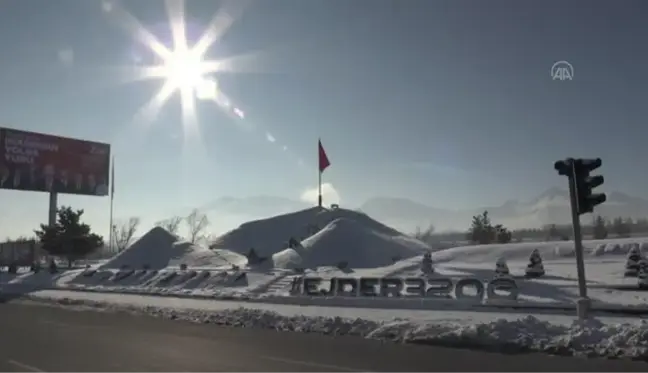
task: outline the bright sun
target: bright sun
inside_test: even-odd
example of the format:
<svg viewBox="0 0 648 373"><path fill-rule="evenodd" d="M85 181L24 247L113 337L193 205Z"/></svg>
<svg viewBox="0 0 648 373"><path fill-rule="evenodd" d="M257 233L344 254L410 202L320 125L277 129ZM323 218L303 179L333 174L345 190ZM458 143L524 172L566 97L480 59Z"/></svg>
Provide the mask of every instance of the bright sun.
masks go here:
<svg viewBox="0 0 648 373"><path fill-rule="evenodd" d="M216 103L227 113L240 119L244 118L243 112L232 105L227 97L220 90L214 74L222 72L233 72L233 66L237 57L232 57L222 60L209 60L204 57L212 45L221 37L234 21L234 17L225 12L216 14L204 33L194 45L190 46L186 36L186 26L184 16L184 0L165 0L167 12L169 16L173 42L172 49L166 46L140 24L134 17L112 0L103 0L103 11L123 26L141 43L153 52L161 63L154 65L138 66L131 80L159 79L163 81L162 86L152 99L142 107L136 116L148 123L156 117L160 110L176 91L180 93L183 124L186 129L196 129L196 100L208 100Z"/></svg>
<svg viewBox="0 0 648 373"><path fill-rule="evenodd" d="M188 51L173 51L170 57L164 61L164 74L168 81L178 89L196 89L200 84L203 79L203 73L201 69L201 65L203 61L202 57Z"/></svg>

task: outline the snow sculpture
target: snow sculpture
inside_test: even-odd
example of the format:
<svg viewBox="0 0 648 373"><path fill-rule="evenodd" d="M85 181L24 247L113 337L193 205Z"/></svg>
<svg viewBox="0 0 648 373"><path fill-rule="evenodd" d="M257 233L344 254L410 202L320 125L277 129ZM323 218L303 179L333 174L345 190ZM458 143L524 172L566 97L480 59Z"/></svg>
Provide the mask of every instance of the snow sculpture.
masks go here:
<svg viewBox="0 0 648 373"><path fill-rule="evenodd" d="M645 252L648 251L648 242L642 242L640 245L641 252Z"/></svg>
<svg viewBox="0 0 648 373"><path fill-rule="evenodd" d="M593 255L596 256L601 256L605 254L606 244L598 244L593 252Z"/></svg>
<svg viewBox="0 0 648 373"><path fill-rule="evenodd" d="M509 277L510 277L510 272L505 258L501 257L496 261L495 276L494 278Z"/></svg>
<svg viewBox="0 0 648 373"><path fill-rule="evenodd" d="M431 256L431 253L428 252L423 255L423 257L421 261L421 267L420 265L421 271L425 274L430 274L434 272L434 269L432 265L433 263Z"/></svg>
<svg viewBox="0 0 648 373"><path fill-rule="evenodd" d="M545 272L543 264L542 259L538 250L539 249L534 249L531 254L529 258L529 263L526 268L525 273L527 277L537 277L544 276Z"/></svg>
<svg viewBox="0 0 648 373"><path fill-rule="evenodd" d="M640 263L643 259L640 251L638 247L632 247L629 251L627 257L625 268L624 277L637 277L640 267Z"/></svg>
<svg viewBox="0 0 648 373"><path fill-rule="evenodd" d="M637 275L638 281L638 286L640 289L644 289L648 288L648 263L647 261L642 259L639 263L639 270Z"/></svg>

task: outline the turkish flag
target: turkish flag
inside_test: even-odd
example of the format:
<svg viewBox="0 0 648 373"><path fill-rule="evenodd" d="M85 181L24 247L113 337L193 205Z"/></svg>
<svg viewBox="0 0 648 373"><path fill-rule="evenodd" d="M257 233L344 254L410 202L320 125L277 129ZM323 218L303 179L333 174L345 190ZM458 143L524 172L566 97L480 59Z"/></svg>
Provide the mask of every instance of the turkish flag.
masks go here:
<svg viewBox="0 0 648 373"><path fill-rule="evenodd" d="M330 162L320 140L318 140L318 145L319 165L319 171L320 173L324 171L329 165L330 167Z"/></svg>

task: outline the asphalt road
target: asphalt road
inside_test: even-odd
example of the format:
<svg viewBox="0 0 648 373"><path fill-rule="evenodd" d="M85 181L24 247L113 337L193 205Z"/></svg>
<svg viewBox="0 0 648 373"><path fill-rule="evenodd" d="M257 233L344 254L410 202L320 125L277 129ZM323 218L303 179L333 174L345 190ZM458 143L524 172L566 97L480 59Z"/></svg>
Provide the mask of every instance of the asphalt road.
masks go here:
<svg viewBox="0 0 648 373"><path fill-rule="evenodd" d="M335 337L301 333L288 333L257 329L230 328L159 319L150 317L93 311L77 311L55 307L17 303L0 304L0 371L303 371L546 371L648 371L648 363L613 360L568 358L536 354L522 355L506 355L458 349L386 343L353 337Z"/></svg>

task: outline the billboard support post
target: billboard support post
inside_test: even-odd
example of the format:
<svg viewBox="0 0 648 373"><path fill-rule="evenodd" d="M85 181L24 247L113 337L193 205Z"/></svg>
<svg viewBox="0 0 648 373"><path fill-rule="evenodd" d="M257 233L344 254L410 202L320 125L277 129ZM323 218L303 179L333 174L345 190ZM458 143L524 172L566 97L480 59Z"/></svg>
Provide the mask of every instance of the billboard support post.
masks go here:
<svg viewBox="0 0 648 373"><path fill-rule="evenodd" d="M49 205L48 226L52 226L56 224L57 212L57 200L58 194L55 192L50 192L49 195Z"/></svg>
<svg viewBox="0 0 648 373"><path fill-rule="evenodd" d="M50 192L49 195L48 221L48 226L52 227L56 224L57 216L58 198L58 194L55 192ZM39 263L40 259L38 253L35 249L34 256L34 261Z"/></svg>

